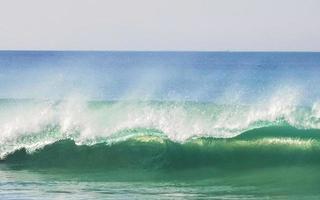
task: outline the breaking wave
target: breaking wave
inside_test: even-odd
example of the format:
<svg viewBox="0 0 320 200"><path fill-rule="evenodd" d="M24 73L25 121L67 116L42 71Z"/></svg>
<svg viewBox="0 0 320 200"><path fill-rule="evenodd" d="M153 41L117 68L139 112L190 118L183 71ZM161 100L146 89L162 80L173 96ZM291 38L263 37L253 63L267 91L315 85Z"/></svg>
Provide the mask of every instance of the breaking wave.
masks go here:
<svg viewBox="0 0 320 200"><path fill-rule="evenodd" d="M279 104L251 105L219 105L211 103L143 101L80 101L78 97L62 101L8 100L0 101L0 154L1 162L16 165L26 166L110 168L114 167L175 168L214 166L230 167L264 166L279 164L320 163L320 107L318 103L308 107L294 106L289 101Z"/></svg>

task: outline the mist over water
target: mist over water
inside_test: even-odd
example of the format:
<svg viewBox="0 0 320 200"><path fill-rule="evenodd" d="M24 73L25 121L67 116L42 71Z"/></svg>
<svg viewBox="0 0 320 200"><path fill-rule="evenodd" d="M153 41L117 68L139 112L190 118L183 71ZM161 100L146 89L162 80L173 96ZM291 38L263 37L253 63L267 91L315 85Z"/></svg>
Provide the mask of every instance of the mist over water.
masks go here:
<svg viewBox="0 0 320 200"><path fill-rule="evenodd" d="M146 100L206 101L224 103L260 103L271 98L275 95L280 95L284 98L294 95L303 96L299 103L312 103L318 99L319 93L316 87L319 83L319 74L318 65L320 58L319 53L249 53L171 52L0 52L1 98L63 99L73 95L80 95L88 100L98 99L103 100L125 100L129 99Z"/></svg>
<svg viewBox="0 0 320 200"><path fill-rule="evenodd" d="M305 129L319 129L319 91L316 87L320 84L319 73L320 53L259 53L161 52L0 52L0 91L3 99L0 103L1 111L0 117L1 143L1 156L23 147L30 149L35 149L62 139L70 138L81 144L101 142L111 142L134 135L145 134L151 130L174 141L183 141L195 137L206 137L225 138L232 137L251 129L274 125L289 125L293 127ZM143 130L138 133L135 129Z"/></svg>

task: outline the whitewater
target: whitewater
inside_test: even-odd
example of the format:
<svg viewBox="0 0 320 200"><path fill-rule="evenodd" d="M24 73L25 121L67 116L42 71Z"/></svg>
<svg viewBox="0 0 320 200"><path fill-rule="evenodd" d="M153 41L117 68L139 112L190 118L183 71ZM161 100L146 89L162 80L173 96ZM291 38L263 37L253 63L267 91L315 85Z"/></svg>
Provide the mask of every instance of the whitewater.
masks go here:
<svg viewBox="0 0 320 200"><path fill-rule="evenodd" d="M311 107L296 106L286 98L282 103L278 97L275 103L273 97L267 105L218 105L211 103L184 102L142 101L84 101L79 97L71 97L62 101L19 100L9 99L1 101L0 129L1 139L0 157L5 160L7 155L23 148L30 154L41 149L46 146L62 140L72 140L77 145L93 145L101 143L107 146L111 146L117 143L136 138L143 141L153 141L156 136L158 142L166 140L182 144L200 138L215 139L238 138L248 131L263 128L274 127L274 135L263 135L267 139L277 138L273 140L259 141L265 144L282 143L289 145L300 145L305 148L311 142L298 142L299 137L304 138L303 132L296 140L291 140L295 135L285 135L290 139L282 138L283 128L297 129L293 131L320 130L320 107L318 103L314 103ZM309 134L310 140L319 137L317 133ZM256 133L256 136L263 136L262 133Z"/></svg>

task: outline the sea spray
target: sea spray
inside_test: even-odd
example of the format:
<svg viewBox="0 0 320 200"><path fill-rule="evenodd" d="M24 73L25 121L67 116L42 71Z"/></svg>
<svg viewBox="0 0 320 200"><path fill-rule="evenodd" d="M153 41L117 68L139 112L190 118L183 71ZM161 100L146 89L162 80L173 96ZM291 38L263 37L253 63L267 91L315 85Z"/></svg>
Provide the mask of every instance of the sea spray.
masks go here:
<svg viewBox="0 0 320 200"><path fill-rule="evenodd" d="M235 138L243 133L254 129L273 126L278 127L291 127L303 130L319 129L320 125L318 105L316 102L312 107L298 106L286 101L282 105L278 98L277 104L255 105L219 105L211 103L197 102L145 101L85 101L79 97L58 101L20 100L8 100L0 104L2 111L0 115L1 150L0 155L3 160L9 154L22 148L31 153L48 145L63 140L72 140L78 145L94 145L100 143L108 145L128 140L138 136L157 136L173 142L182 144L191 139L204 137L209 138ZM280 135L282 130L275 129L276 133Z"/></svg>

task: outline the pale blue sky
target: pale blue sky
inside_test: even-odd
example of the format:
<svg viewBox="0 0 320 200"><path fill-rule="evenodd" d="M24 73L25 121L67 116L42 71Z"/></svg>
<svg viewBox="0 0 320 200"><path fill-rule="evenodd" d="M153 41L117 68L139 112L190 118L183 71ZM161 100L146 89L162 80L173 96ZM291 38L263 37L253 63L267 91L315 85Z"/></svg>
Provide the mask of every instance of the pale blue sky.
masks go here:
<svg viewBox="0 0 320 200"><path fill-rule="evenodd" d="M320 51L320 0L156 0L53 0L30 0L26 1L14 0L0 0L0 49L5 50L20 49L79 50L203 50L222 51L226 50L267 51Z"/></svg>

